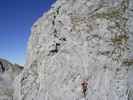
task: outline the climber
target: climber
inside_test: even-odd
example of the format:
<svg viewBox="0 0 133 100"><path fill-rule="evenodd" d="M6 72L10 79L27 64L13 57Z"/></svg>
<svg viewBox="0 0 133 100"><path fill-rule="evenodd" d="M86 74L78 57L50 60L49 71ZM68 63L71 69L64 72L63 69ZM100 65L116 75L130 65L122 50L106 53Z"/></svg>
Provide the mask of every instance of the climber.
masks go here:
<svg viewBox="0 0 133 100"><path fill-rule="evenodd" d="M88 84L86 80L83 80L81 83L82 88L82 92L85 97L86 95L86 93L88 86L87 87Z"/></svg>

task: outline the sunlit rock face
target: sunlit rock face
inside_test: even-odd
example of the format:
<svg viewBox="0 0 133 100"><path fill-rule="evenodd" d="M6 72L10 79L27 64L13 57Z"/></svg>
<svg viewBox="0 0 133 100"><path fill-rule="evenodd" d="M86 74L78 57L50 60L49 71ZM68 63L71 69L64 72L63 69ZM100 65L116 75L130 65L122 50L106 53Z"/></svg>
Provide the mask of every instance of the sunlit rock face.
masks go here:
<svg viewBox="0 0 133 100"><path fill-rule="evenodd" d="M15 99L13 100L132 100L132 95L130 87L128 83L129 70L129 66L131 67L133 63L132 57L129 58L129 54L131 50L129 38L130 38L129 26L130 20L129 22L129 1L127 0L57 0L50 10L46 13L33 25L31 35L29 40L28 53L27 63L23 72L16 80L16 83L18 87L16 90ZM83 91L82 81L86 81L87 85L86 91ZM131 0L130 3L133 4Z"/></svg>
<svg viewBox="0 0 133 100"><path fill-rule="evenodd" d="M133 100L133 64L132 66L133 60L133 1L131 0L130 0L129 4L128 17L129 17L128 22L129 36L130 36L129 40L129 44L130 50L128 58L131 59L132 59L132 63L129 64L128 79L128 85L129 91L128 89L129 95L128 96L128 100Z"/></svg>
<svg viewBox="0 0 133 100"><path fill-rule="evenodd" d="M18 74L22 71L23 67L15 64L16 65L12 64L6 60L0 58L0 100L13 100L14 87L13 82L14 84L14 80Z"/></svg>

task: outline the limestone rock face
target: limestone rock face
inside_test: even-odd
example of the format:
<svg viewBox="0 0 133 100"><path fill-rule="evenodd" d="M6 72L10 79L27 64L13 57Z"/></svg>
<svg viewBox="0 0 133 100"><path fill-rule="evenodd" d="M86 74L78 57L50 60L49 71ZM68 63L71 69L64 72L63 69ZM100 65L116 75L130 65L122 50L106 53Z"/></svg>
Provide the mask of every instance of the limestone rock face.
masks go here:
<svg viewBox="0 0 133 100"><path fill-rule="evenodd" d="M6 60L0 58L0 100L13 100L14 87L13 82L14 84L14 80L18 74L22 71L23 67L19 65L13 64L12 64Z"/></svg>
<svg viewBox="0 0 133 100"><path fill-rule="evenodd" d="M129 36L130 37L129 40L129 44L130 50L128 58L131 59L132 59L133 62L133 1L131 0L130 0L129 4L128 17L129 17L128 22ZM128 100L133 100L133 65L132 64L128 64L131 66L129 66L128 77L128 83L129 93Z"/></svg>
<svg viewBox="0 0 133 100"><path fill-rule="evenodd" d="M55 4L53 4L50 10L46 13L33 25L31 35L29 40L28 53L27 63L24 70L20 76L16 80L16 85L17 87L14 100L132 100L132 89L130 89L133 83L128 81L129 77L129 67L131 67L133 63L133 58L129 56L133 48L132 43L133 39L131 36L133 31L131 26L133 23L132 14L132 7L133 3L132 0L57 0ZM82 81L86 81L87 87L82 86Z"/></svg>

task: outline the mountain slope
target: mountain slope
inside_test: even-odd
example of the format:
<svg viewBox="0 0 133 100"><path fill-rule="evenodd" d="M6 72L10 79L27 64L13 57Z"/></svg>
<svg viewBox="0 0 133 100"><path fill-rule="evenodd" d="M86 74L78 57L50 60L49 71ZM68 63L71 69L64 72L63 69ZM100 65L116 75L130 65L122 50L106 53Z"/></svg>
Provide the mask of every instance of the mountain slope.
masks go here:
<svg viewBox="0 0 133 100"><path fill-rule="evenodd" d="M8 61L4 59L1 59L0 57L0 100L13 100L14 87L13 84L15 79L17 75L19 75L22 70L23 70L23 66L17 65L18 64L13 64Z"/></svg>

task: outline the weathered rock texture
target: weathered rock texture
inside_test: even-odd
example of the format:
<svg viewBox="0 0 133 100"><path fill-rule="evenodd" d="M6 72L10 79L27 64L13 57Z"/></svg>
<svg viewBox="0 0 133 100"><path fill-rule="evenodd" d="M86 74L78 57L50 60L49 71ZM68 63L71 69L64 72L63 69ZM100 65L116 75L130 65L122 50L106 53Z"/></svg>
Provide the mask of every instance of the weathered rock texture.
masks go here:
<svg viewBox="0 0 133 100"><path fill-rule="evenodd" d="M12 64L6 60L0 58L0 100L13 100L14 89L14 85L12 84L15 82L13 82L17 75L22 71L23 67L19 65L15 64L16 65Z"/></svg>
<svg viewBox="0 0 133 100"><path fill-rule="evenodd" d="M50 10L46 13L33 25L32 29L32 33L30 37L28 49L28 56L27 63L23 72L16 80L16 84L19 88L16 89L15 98L14 100L133 100L132 96L133 90L131 87L133 87L131 79L133 78L128 76L133 73L132 71L128 72L130 67L132 69L133 60L133 56L131 56L133 47L132 41L133 28L132 30L133 22L133 1L131 0L57 0ZM84 95L82 91L81 81L88 81L87 90Z"/></svg>
<svg viewBox="0 0 133 100"><path fill-rule="evenodd" d="M133 0L130 0L129 5L128 9L129 7L128 14L128 23L129 37L130 37L129 40L129 44L130 50L128 58L131 59L132 59L132 61L130 60L129 68L128 75L128 85L129 91L128 89L129 95L128 96L128 100L133 100Z"/></svg>

